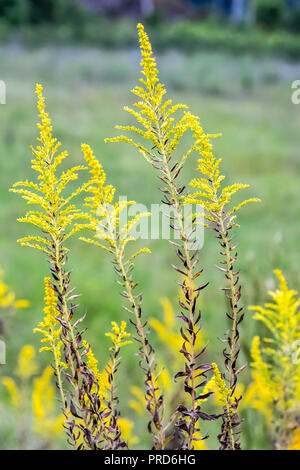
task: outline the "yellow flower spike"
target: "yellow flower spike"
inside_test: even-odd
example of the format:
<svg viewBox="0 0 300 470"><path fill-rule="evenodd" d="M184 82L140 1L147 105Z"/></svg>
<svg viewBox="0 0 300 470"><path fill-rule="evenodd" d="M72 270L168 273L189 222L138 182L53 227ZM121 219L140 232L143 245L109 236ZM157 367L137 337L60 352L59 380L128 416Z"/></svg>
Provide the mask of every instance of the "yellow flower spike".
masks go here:
<svg viewBox="0 0 300 470"><path fill-rule="evenodd" d="M41 341L44 345L46 342L49 346L44 346L40 348L40 352L45 351L52 351L55 362L55 367L58 373L58 369L67 367L65 363L61 360L62 355L61 350L62 346L62 342L60 341L61 327L60 323L55 318L58 313L56 308L57 302L57 298L52 287L51 283L50 278L44 278L45 288L45 299L44 317L43 321L39 323L37 328L34 329L34 332L42 333L43 337Z"/></svg>
<svg viewBox="0 0 300 470"><path fill-rule="evenodd" d="M106 184L106 175L102 167L94 155L90 146L86 144L82 144L82 149L85 159L89 165L91 177L87 190L91 195L85 198L85 206L90 207L89 222L77 226L81 229L85 228L94 232L94 239L83 237L79 237L82 241L99 247L113 254L118 254L122 256L128 243L135 239L131 236L131 232L142 217L150 216L150 213L138 214L130 219L124 226L120 226L120 213L136 202L132 201L126 201L114 202L115 187ZM146 248L142 248L128 259L126 263L132 263L132 261L142 253L152 253Z"/></svg>
<svg viewBox="0 0 300 470"><path fill-rule="evenodd" d="M137 121L137 126L117 126L117 129L132 133L134 137L130 138L124 135L104 140L108 142L125 142L138 149L143 156L161 173L160 177L166 186L162 190L165 194L165 202L175 209L176 219L179 229L181 250L189 259L189 250L182 218L184 204L201 204L204 210L205 227L214 229L218 227L222 233L222 237L227 237L227 233L233 225L237 225L235 218L237 213L244 205L257 200L256 198L249 199L234 207L230 204L233 197L238 191L245 189L248 185L236 184L223 187L222 183L224 176L220 174L220 159L215 159L212 149L211 139L217 137L218 134L209 135L204 132L198 117L193 115L186 109L181 117L176 118L175 113L182 108L188 108L181 105L173 105L171 100L163 100L166 92L164 85L159 81L155 58L153 57L151 44L143 26L139 23L138 28L142 59L141 63L142 73L141 84L131 91L139 98L133 105L134 109L127 107L123 108ZM232 317L233 324L231 342L233 346L229 352L230 357L229 362L229 377L232 396L236 385L236 373L237 355L239 350L238 341L239 336L237 326L242 318L241 310L237 307L238 299L240 295L236 279L231 279L229 273L237 273L231 264L233 258L230 255L232 248L227 246L230 242L229 238L225 240L221 239L227 259L226 263L228 279L230 278L230 294L233 308ZM191 194L185 195L183 187L177 185L176 179L187 160L194 153L199 154L198 167L201 175L190 182L190 186L195 189ZM189 289L192 293L192 287L186 284L187 278L194 279L193 266L188 259L184 259L186 273L183 291L184 296ZM192 134L192 143L179 160L175 160L179 152L182 141L188 131ZM158 331L162 332L161 323L152 320ZM220 438L226 447L229 440L225 435ZM191 439L193 432L189 432L188 448L192 447ZM194 345L190 345L191 358L194 356ZM233 443L235 449L239 449L239 441Z"/></svg>
<svg viewBox="0 0 300 470"><path fill-rule="evenodd" d="M118 421L118 425L125 440L128 444L129 447L133 446L139 442L139 439L135 436L133 434L134 423L131 421L127 419L123 418L119 418Z"/></svg>
<svg viewBox="0 0 300 470"><path fill-rule="evenodd" d="M130 391L134 396L136 398L129 401L129 406L133 409L139 414L142 415L144 411L146 404L144 393L142 389L136 386L132 386L130 387Z"/></svg>
<svg viewBox="0 0 300 470"><path fill-rule="evenodd" d="M121 221L122 212L135 203L134 201L124 201L114 202L115 189L111 186L106 184L106 176L101 165L97 162L91 149L87 144L82 144L82 150L85 158L90 168L91 179L87 191L91 195L85 198L85 205L90 207L89 223L83 225L83 227L92 230L95 239L80 237L83 241L100 247L112 254L116 271L120 278L120 284L124 287L127 297L134 311L140 336L144 345L143 350L145 366L151 369L153 362L148 353L149 347L146 339L141 320L141 300L132 292L138 285L133 281L132 272L134 265L134 261L141 253L150 253L150 249L144 248L140 249L132 255L128 256L126 248L128 243L135 240L133 233L135 226L140 222L141 218L149 216L149 213L138 214L126 220L122 226ZM131 337L126 331L126 323L122 321L121 326L112 321L112 331L106 334L113 342L111 357L106 369L109 381L107 406L111 411L111 420L116 412L115 406L117 402L115 395L115 377L118 366L118 353L120 348L132 342L125 339ZM154 390L152 395L155 403L148 411L156 418L156 410L161 408ZM151 390L155 389L151 370L146 374ZM160 446L164 439L160 438ZM160 435L164 432L161 427Z"/></svg>
<svg viewBox="0 0 300 470"><path fill-rule="evenodd" d="M217 137L217 135L206 135L203 130L197 118L193 120L192 126L194 133L195 142L191 149L200 155L198 162L198 169L201 176L192 180L189 186L197 190L185 197L185 204L198 204L203 206L207 214L204 215L208 220L217 222L219 217L226 211L226 217L232 217L232 223L236 214L243 206L251 202L260 202L259 198L253 198L245 200L237 206L228 211L225 208L231 201L232 196L241 190L249 187L249 185L243 184L235 184L221 188L221 184L225 177L220 174L220 164L223 159L216 159L213 154L210 139L212 137Z"/></svg>
<svg viewBox="0 0 300 470"><path fill-rule="evenodd" d="M175 313L172 305L169 299L165 297L160 300L160 301L163 308L164 317L164 321L167 328L173 329L176 324L175 317Z"/></svg>
<svg viewBox="0 0 300 470"><path fill-rule="evenodd" d="M77 209L74 205L70 203L74 198L87 189L88 184L84 184L78 188L68 196L64 196L62 193L69 183L78 179L78 172L86 168L83 166L74 167L58 175L57 169L64 159L68 156L67 152L57 153L61 143L53 136L51 121L46 111L45 99L43 95L43 89L41 85L37 84L36 89L38 100L37 108L38 108L40 121L37 125L39 130L38 145L35 147L31 147L33 158L31 162L32 167L37 173L37 182L28 181L28 180L15 183L10 191L21 195L22 198L26 200L28 204L39 206L41 210L27 211L24 217L19 218L18 221L24 223L28 223L40 229L44 233L48 234L53 239L58 239L62 243L75 233L82 229L74 226L76 220L87 218L86 214ZM49 254L51 248L51 244L47 236L30 236L22 237L18 242L23 246L34 248Z"/></svg>
<svg viewBox="0 0 300 470"><path fill-rule="evenodd" d="M164 318L164 322L160 321L156 318L151 317L149 320L149 324L156 332L160 339L164 344L167 348L169 354L170 353L178 364L181 360L181 356L180 351L182 344L182 337L177 327L176 319L176 315L171 303L168 298L162 298L161 302L163 309ZM202 334L199 331L195 343L195 351L200 350L204 343ZM186 345L187 350L189 350L189 344Z"/></svg>
<svg viewBox="0 0 300 470"><path fill-rule="evenodd" d="M54 366L57 380L57 384L63 405L66 403L62 377L62 369L67 369L67 364L62 359L62 351L63 343L60 338L62 328L56 317L58 313L56 307L57 303L57 299L51 284L50 278L44 278L45 288L45 298L44 317L43 321L39 323L38 327L34 329L34 332L39 332L42 336L41 343L47 345L40 348L39 352L48 351L52 353L54 361Z"/></svg>
<svg viewBox="0 0 300 470"><path fill-rule="evenodd" d="M217 400L224 410L223 418L223 422L228 426L228 436L231 442L231 447L234 451L235 447L234 421L234 410L233 406L235 401L233 396L231 396L232 390L226 386L226 383L222 376L217 364L213 363L211 364L214 376L216 389L218 396Z"/></svg>
<svg viewBox="0 0 300 470"><path fill-rule="evenodd" d="M109 362L102 372L99 371L98 365L98 361L95 357L90 345L83 339L83 346L86 348L87 364L90 370L95 376L95 381L98 385L98 394L101 402L106 396L109 388L108 374L107 370L110 368ZM94 384L92 390L94 394L97 388Z"/></svg>
<svg viewBox="0 0 300 470"><path fill-rule="evenodd" d="M300 412L300 385L299 381L300 367L298 357L298 352L300 341L300 313L299 309L300 300L296 291L289 288L281 271L277 269L274 272L279 282L279 287L273 292L268 292L273 302L268 302L263 306L253 306L248 308L255 312L254 319L263 322L269 331L270 337L264 338L262 346L259 336L254 337L251 350L252 361L252 381L246 393L246 398L249 405L258 410L265 416L266 422L269 427L277 448L286 449L293 446L295 436L292 431L294 425ZM276 428L276 434L272 433Z"/></svg>
<svg viewBox="0 0 300 470"><path fill-rule="evenodd" d="M33 402L33 407L34 415L38 418L43 418L46 414L46 407L50 407L50 411L53 411L54 387L49 387L49 383L54 372L52 368L49 365L44 371L41 377L34 379Z"/></svg>
<svg viewBox="0 0 300 470"><path fill-rule="evenodd" d="M96 359L90 346L84 339L83 341L83 345L87 350L86 354L87 358L87 364L90 370L94 374L96 382L99 382L101 375L98 369L98 360Z"/></svg>
<svg viewBox="0 0 300 470"><path fill-rule="evenodd" d="M113 332L107 333L105 335L110 338L113 343L114 347L110 348L118 350L122 347L126 345L132 344L132 341L125 340L125 338L130 338L131 334L126 332L126 327L127 325L125 321L121 321L120 327L116 322L112 321L111 323Z"/></svg>
<svg viewBox="0 0 300 470"><path fill-rule="evenodd" d="M34 347L31 345L25 345L21 350L18 360L18 364L17 368L16 373L21 379L25 380L29 379L37 373L38 367L35 357L36 356Z"/></svg>
<svg viewBox="0 0 300 470"><path fill-rule="evenodd" d="M230 397L231 390L226 387L226 384L221 374L217 365L218 364L212 363L212 368L214 375L215 382L217 389L219 393L219 398L220 404L224 407L228 406L229 395Z"/></svg>
<svg viewBox="0 0 300 470"><path fill-rule="evenodd" d="M22 401L21 400L21 396L18 388L15 381L12 378L4 376L6 377L2 377L2 383L7 389L9 393L11 404L15 408L19 407Z"/></svg>
<svg viewBox="0 0 300 470"><path fill-rule="evenodd" d="M192 124L196 118L187 111L177 122L173 117L178 110L183 109L189 109L186 105L180 104L174 105L170 99L163 101L166 90L164 86L159 80L155 57L153 55L151 44L142 24L137 25L140 43L142 76L140 80L142 86L137 86L131 91L139 100L133 104L136 109L132 109L127 106L123 109L135 118L140 127L123 125L116 126L116 129L131 132L136 135L141 137L150 144L148 148L144 146L141 142L135 142L134 140L123 135L116 137L105 139L105 142L124 142L129 144L137 149L149 163L155 166L160 159L151 149L154 145L161 152L169 156L178 146L180 141L185 133L191 128ZM188 150L179 163L181 167L192 151ZM163 136L158 130L160 124Z"/></svg>
<svg viewBox="0 0 300 470"><path fill-rule="evenodd" d="M34 420L34 431L47 439L52 435L56 436L63 432L63 425L65 418L64 416L56 416L55 406L56 402L55 397L55 386L51 383L54 372L52 367L48 366L43 372L41 376L35 379L33 385L32 399Z"/></svg>

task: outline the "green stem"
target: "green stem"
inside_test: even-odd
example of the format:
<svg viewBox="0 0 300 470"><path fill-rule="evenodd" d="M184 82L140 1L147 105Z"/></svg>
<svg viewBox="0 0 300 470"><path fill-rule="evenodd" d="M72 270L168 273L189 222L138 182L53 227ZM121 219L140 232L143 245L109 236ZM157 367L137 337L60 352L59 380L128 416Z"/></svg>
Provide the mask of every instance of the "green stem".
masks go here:
<svg viewBox="0 0 300 470"><path fill-rule="evenodd" d="M145 335L143 325L141 321L139 309L132 291L132 282L128 278L123 262L121 253L116 248L115 254L116 260L121 273L123 279L130 304L132 305L136 320L137 329L141 339L143 351L143 355L147 365L150 371L150 384L151 392L154 403L153 402L154 409L158 411L160 407L160 404L156 396L156 389L155 384L153 378L153 374L151 370L151 364L152 360L148 352L147 343L148 343ZM157 441L155 444L155 450L164 450L164 443L165 439L164 430L162 423L155 422L154 425L159 427L158 432ZM154 414L150 411L152 418Z"/></svg>

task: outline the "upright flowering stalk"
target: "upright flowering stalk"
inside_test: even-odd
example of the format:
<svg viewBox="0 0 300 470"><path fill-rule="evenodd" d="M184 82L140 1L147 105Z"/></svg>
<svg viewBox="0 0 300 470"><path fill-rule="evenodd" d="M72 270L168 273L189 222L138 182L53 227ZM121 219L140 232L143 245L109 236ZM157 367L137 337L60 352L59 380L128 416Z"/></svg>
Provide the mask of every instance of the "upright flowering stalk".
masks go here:
<svg viewBox="0 0 300 470"><path fill-rule="evenodd" d="M100 374L98 367L98 362L94 355L90 345L85 340L83 343L86 349L87 363L95 378L95 383L92 391L97 393L101 404L102 416L104 426L102 436L102 448L105 449L117 450L121 448L128 448L128 444L123 437L123 433L120 424L120 413L118 409L119 398L116 395L116 377L120 361L119 352L121 347L131 344L131 341L127 339L131 336L126 330L126 322L121 322L120 327L116 322L112 322L112 332L105 334L111 338L113 345L110 349L111 352L110 359L104 369Z"/></svg>
<svg viewBox="0 0 300 470"><path fill-rule="evenodd" d="M184 377L184 387L190 398L190 406L180 406L178 410L183 418L176 424L184 433L185 437L182 448L192 449L194 437L198 433L197 424L199 418L208 419L214 419L200 410L199 401L201 399L200 386L205 384L205 374L212 366L200 363L201 352L196 352L195 347L196 338L200 330L201 313L197 309L197 300L201 289L205 288L207 284L194 288L194 282L202 272L198 266L199 260L195 237L195 227L188 223L183 211L184 193L185 187L178 184L178 177L192 151L192 147L177 160L176 153L185 134L191 129L196 118L187 110L180 119L175 119L175 113L181 109L188 109L183 104L173 105L171 100L163 100L166 93L164 85L159 82L155 58L153 57L151 45L142 25L138 24L138 28L142 58L141 64L143 76L140 80L142 86L135 87L131 92L140 99L134 105L135 109L124 107L129 114L135 118L140 126L116 126L117 129L132 132L143 139L143 143L134 140L123 135L105 140L109 142L126 142L138 149L148 162L159 172L158 178L165 184L161 189L164 195L163 201L173 212L170 219L170 225L176 235L178 242L171 242L176 248L176 252L181 264L180 268L173 265L173 268L183 276L183 281L180 283L184 300L180 302L180 307L184 310L180 316L184 326L181 330L181 334L183 341L181 352L185 359L185 369L179 372L175 377Z"/></svg>
<svg viewBox="0 0 300 470"><path fill-rule="evenodd" d="M286 450L290 448L300 448L299 442L300 428L300 383L299 379L300 373L299 348L300 342L300 300L296 291L289 289L286 281L280 269L274 271L280 286L273 292L268 292L272 300L263 306L253 306L249 308L255 312L254 319L264 323L270 335L263 339L263 344L258 336L254 337L251 350L252 362L252 373L253 381L247 391L246 400L251 406L257 409L265 416L272 440L276 449Z"/></svg>
<svg viewBox="0 0 300 470"><path fill-rule="evenodd" d="M32 168L38 175L36 182L26 181L16 183L11 191L19 194L26 200L28 204L38 206L40 210L33 210L27 211L25 216L17 220L32 225L40 230L40 235L27 236L18 241L21 245L35 248L45 253L50 266L50 271L52 278L51 285L57 297L56 308L56 318L61 326L60 334L63 348L64 358L67 368L64 372L65 379L71 387L67 394L61 395L63 408L66 415L66 427L70 442L76 448L98 448L99 434L103 429L103 425L97 392L93 393L91 391L95 382L94 375L89 369L84 359L85 352L82 343L82 333L78 328L84 317L74 319L75 311L78 306L74 302L78 295L74 295L74 289L70 289L70 271L66 270L67 252L66 241L81 228L74 225L76 220L87 218L86 214L76 208L73 199L86 189L87 184L78 187L73 193L65 194L69 183L78 179L78 171L85 168L80 165L67 170L58 175L58 168L67 155L67 151L57 152L61 144L53 137L51 121L45 109L45 100L42 93L42 86L37 84L36 89L40 122L38 126L40 133L37 146L31 148L33 153ZM80 433L84 435L84 442L77 445ZM75 421L80 419L80 425ZM71 413L66 413L67 408ZM61 392L63 387L59 385Z"/></svg>
<svg viewBox="0 0 300 470"><path fill-rule="evenodd" d="M109 425L114 431L114 435L112 438L112 442L117 442L121 435L121 429L119 423L120 413L117 407L119 400L116 394L116 376L120 361L119 355L121 347L128 345L133 342L127 339L131 337L130 333L126 332L127 323L123 320L119 326L116 322L112 322L112 332L106 334L112 341L113 345L110 349L111 354L109 363L106 369L108 376L108 388L109 392L108 403L108 408L110 412Z"/></svg>
<svg viewBox="0 0 300 470"><path fill-rule="evenodd" d="M236 207L228 209L232 196L240 190L249 186L242 184L235 184L221 188L221 184L225 177L221 175L219 168L221 161L214 158L209 136L205 135L199 121L195 120L193 126L195 143L191 149L199 154L198 167L201 176L192 180L190 186L196 190L185 198L185 204L200 204L205 210L204 216L208 223L204 223L206 227L214 231L221 247L221 255L224 259L220 262L224 267L216 266L225 276L227 283L223 289L229 302L230 313L225 313L232 323L231 333L225 338L228 346L223 352L225 359L226 377L230 391L229 398L233 398L237 382L237 377L244 367L239 367L237 363L240 349L239 342L239 326L244 317L243 308L240 304L241 292L241 287L239 283L239 272L236 267L236 263L238 255L236 251L237 245L233 245L230 233L233 227L237 226L236 219L236 214L245 204L259 200L255 198L245 200ZM220 449L239 449L238 426L240 422L236 411L240 400L236 398L229 401L230 413L224 412L222 430L219 437L220 443Z"/></svg>
<svg viewBox="0 0 300 470"><path fill-rule="evenodd" d="M163 421L163 397L160 393L156 378L156 369L155 352L147 337L147 322L142 317L142 293L136 294L135 290L138 284L133 279L134 260L142 253L149 253L150 249L144 248L128 257L126 249L128 243L133 240L132 231L141 218L150 215L149 213L139 214L130 219L124 226L120 224L121 213L135 202L131 201L113 202L115 190L111 185L106 185L106 176L100 164L94 156L92 151L88 145L83 144L82 148L85 158L91 169L92 176L88 190L92 195L86 198L86 203L91 209L90 223L82 226L94 231L94 239L80 237L84 241L93 244L108 251L113 257L115 271L119 278L118 282L124 289L122 296L127 299L130 307L123 307L135 318L129 320L133 323L138 336L137 340L140 344L139 354L141 358L140 365L145 375L146 395L147 409L151 417L148 428L154 439L154 449L164 449L165 431Z"/></svg>
<svg viewBox="0 0 300 470"><path fill-rule="evenodd" d="M51 278L45 278L45 297L44 320L39 323L38 327L34 329L34 332L40 332L44 337L40 340L44 345L40 348L40 352L49 351L53 354L54 362L53 366L55 373L58 388L64 413L67 415L68 411L67 406L67 402L64 389L62 376L63 370L67 367L66 363L62 360L62 351L63 343L60 339L62 331L62 327L59 321L56 319L57 313L56 307L57 303L57 299L54 291L51 285Z"/></svg>

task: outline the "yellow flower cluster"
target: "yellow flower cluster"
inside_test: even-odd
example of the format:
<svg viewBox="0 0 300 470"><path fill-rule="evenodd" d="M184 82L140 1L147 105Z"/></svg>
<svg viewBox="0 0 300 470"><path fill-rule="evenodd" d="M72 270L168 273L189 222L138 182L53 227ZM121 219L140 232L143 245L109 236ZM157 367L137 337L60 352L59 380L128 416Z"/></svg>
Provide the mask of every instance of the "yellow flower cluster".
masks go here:
<svg viewBox="0 0 300 470"><path fill-rule="evenodd" d="M38 372L38 365L35 358L35 350L32 345L24 345L19 354L17 367L15 373L17 377L21 380L22 384L28 384L29 380ZM22 397L16 382L13 378L4 376L2 380L3 385L7 388L10 396L12 406L16 407L22 403Z"/></svg>
<svg viewBox="0 0 300 470"><path fill-rule="evenodd" d="M219 401L222 406L227 407L229 403L233 402L231 396L230 398L231 390L226 387L226 383L222 376L218 367L216 363L211 363L214 376L214 380L219 397Z"/></svg>
<svg viewBox="0 0 300 470"><path fill-rule="evenodd" d="M109 386L107 368L106 366L102 372L99 371L98 366L98 361L95 357L90 345L83 339L83 345L86 349L87 363L89 369L94 375L96 384L93 385L92 392L96 394L97 388L96 383L98 386L98 393L100 401L104 399L107 393Z"/></svg>
<svg viewBox="0 0 300 470"><path fill-rule="evenodd" d="M45 288L45 297L44 320L39 323L38 327L34 329L34 332L38 332L45 336L41 339L41 343L45 343L50 346L44 346L39 350L40 352L47 351L52 352L57 366L65 368L66 364L61 360L61 349L63 344L60 339L61 329L60 323L56 320L57 312L56 308L57 300L53 288L52 289L50 278L44 278Z"/></svg>
<svg viewBox="0 0 300 470"><path fill-rule="evenodd" d="M119 418L118 421L118 425L120 429L122 435L125 440L130 448L134 445L138 443L139 441L138 437L133 434L134 423L132 421L125 418Z"/></svg>
<svg viewBox="0 0 300 470"><path fill-rule="evenodd" d="M36 89L38 100L37 106L39 111L40 122L38 126L40 133L38 139L38 144L35 148L31 147L33 158L31 162L33 169L38 173L37 182L25 181L15 183L11 191L19 194L26 200L28 204L39 206L41 210L33 210L27 211L24 217L18 219L19 222L28 223L42 230L43 234L48 234L51 238L62 243L68 238L80 229L73 227L75 219L86 219L86 214L82 213L72 202L74 198L87 188L87 183L81 186L68 196L63 195L63 192L69 183L78 179L78 171L85 169L83 166L77 166L63 172L58 177L57 169L62 162L69 154L65 151L58 153L61 144L52 134L52 128L51 121L45 109L45 99L43 95L43 89L41 85L37 84ZM50 253L51 242L47 236L27 236L17 241L23 246L27 246L38 249L48 254Z"/></svg>
<svg viewBox="0 0 300 470"><path fill-rule="evenodd" d="M91 208L91 214L89 217L89 223L78 225L79 229L86 228L96 233L93 239L82 237L80 239L88 243L93 244L106 250L116 255L123 257L127 243L135 239L131 235L132 230L142 217L151 215L148 213L138 214L130 219L125 225L120 226L120 215L122 211L128 208L127 207L136 203L132 201L113 202L115 190L111 185L106 185L106 175L91 149L87 144L82 144L82 150L85 158L90 168L90 172L92 176L87 191L93 195L85 198L85 205ZM149 249L143 248L131 256L128 261L130 262L135 258L142 253L150 253ZM104 243L100 242L97 240L103 240Z"/></svg>
<svg viewBox="0 0 300 470"><path fill-rule="evenodd" d="M164 322L162 322L156 318L150 318L149 321L150 326L156 331L160 339L168 348L171 353L178 358L178 353L181 347L182 343L182 339L181 334L177 332L176 317L172 304L168 298L162 298L161 303L163 308Z"/></svg>
<svg viewBox="0 0 300 470"><path fill-rule="evenodd" d="M6 388L9 394L12 407L23 416L32 413L33 420L32 427L28 428L28 432L34 432L40 435L47 441L62 433L63 427L64 416L58 414L56 409L55 388L52 382L54 371L52 367L47 367L43 372L41 376L34 378L32 383L32 378L37 375L39 367L36 358L35 350L32 345L25 345L21 350L18 359L18 365L16 370L16 374L18 381L10 377L2 377L2 383ZM32 411L29 403L25 400L27 396L30 396L32 401Z"/></svg>
<svg viewBox="0 0 300 470"><path fill-rule="evenodd" d="M37 373L38 369L38 365L36 359L36 355L34 347L31 345L25 345L22 349L19 356L17 368L16 372L17 376L24 380L28 380Z"/></svg>
<svg viewBox="0 0 300 470"><path fill-rule="evenodd" d="M153 57L152 48L147 35L142 24L138 24L138 29L142 59L141 64L143 77L140 80L142 86L136 86L131 92L141 100L134 103L135 110L125 106L124 110L137 120L140 127L118 125L116 129L132 132L141 137L150 144L147 149L141 142L135 142L134 140L123 135L113 138L105 139L105 142L123 142L128 143L139 150L146 160L155 166L160 163L168 163L168 159L172 152L176 150L184 134L190 129L195 118L187 110L179 120L175 120L174 115L179 109L189 109L186 105L180 104L174 105L170 99L163 101L163 98L166 93L164 85L159 81L155 58ZM182 167L186 159L191 154L190 148L182 157L177 167L177 171ZM157 150L156 154L153 149Z"/></svg>
<svg viewBox="0 0 300 470"><path fill-rule="evenodd" d="M113 362L115 358L111 357L103 371L99 373L98 362L90 346L84 339L83 341L83 345L86 349L87 365L89 369L94 375L95 379L95 383L92 388L92 393L97 393L100 401L100 406L102 410L106 410L106 402L109 398L109 394L111 386L111 382L109 376L115 369ZM126 322L121 322L120 327L116 322L112 322L112 333L106 333L106 336L110 337L114 345L114 350L117 351L123 346L130 344L132 342L124 339L130 337L130 334L126 332ZM127 419L118 417L117 424L122 434L123 440L124 438L128 445L134 445L138 440L132 433L133 423ZM108 417L103 419L103 423L108 426ZM77 420L78 424L81 420Z"/></svg>
<svg viewBox="0 0 300 470"><path fill-rule="evenodd" d="M265 418L268 425L271 426L273 419L273 415L275 411L274 405L279 395L280 391L272 381L268 363L263 362L260 346L260 338L256 335L253 339L251 348L252 366L252 382L246 392L244 400L244 406L249 406L258 410Z"/></svg>
<svg viewBox="0 0 300 470"><path fill-rule="evenodd" d="M233 395L230 398L231 391L226 387L226 383L221 374L216 364L212 363L213 370L213 374L214 374L204 387L202 393L204 395L210 392L213 392L215 401L216 404L224 407L227 404L233 404L236 398L241 397L244 391L244 384L238 384ZM204 399L197 400L199 404L206 402L208 398L204 398Z"/></svg>
<svg viewBox="0 0 300 470"><path fill-rule="evenodd" d="M6 388L8 391L10 398L11 404L14 408L18 408L20 405L22 401L21 399L21 395L15 381L10 377L4 376L2 379L2 383Z"/></svg>
<svg viewBox="0 0 300 470"><path fill-rule="evenodd" d="M210 140L211 137L217 137L217 135L206 135L201 126L198 118L195 118L192 125L195 141L191 149L200 155L198 162L198 167L201 177L195 178L190 182L189 186L197 190L185 198L185 204L200 204L205 210L204 217L208 220L212 222L218 223L221 217L225 215L233 221L235 217L235 213L241 209L245 205L251 202L259 202L259 198L251 198L244 201L229 210L225 209L228 204L230 204L232 196L242 189L248 188L250 185L242 184L235 184L221 188L221 184L225 177L220 174L220 164L223 159L216 159L213 154L212 147Z"/></svg>
<svg viewBox="0 0 300 470"><path fill-rule="evenodd" d="M272 335L264 339L264 345L260 347L260 340L257 336L253 339L251 352L252 358L252 375L253 381L247 391L245 401L251 406L259 410L265 417L270 429L274 429L274 422L278 427L279 440L282 437L285 447L292 438L292 430L300 411L300 365L299 356L300 334L300 300L295 290L290 290L284 277L280 270L274 270L279 282L279 288L274 292L268 292L273 300L262 306L253 306L249 309L255 311L254 318L263 322ZM281 432L285 437L280 436Z"/></svg>
<svg viewBox="0 0 300 470"><path fill-rule="evenodd" d="M8 286L4 283L4 273L2 269L0 269L0 308L6 309L9 308L20 309L24 308L28 308L30 305L29 301L25 300L16 300L16 295L13 291L9 290Z"/></svg>
<svg viewBox="0 0 300 470"><path fill-rule="evenodd" d="M106 397L109 386L108 374L111 367L110 360L101 373L99 370L98 361L95 357L90 345L83 339L83 345L86 349L87 365L90 371L94 374L96 382L98 386L98 394L101 401ZM126 332L126 322L122 321L120 327L116 322L112 322L112 332L106 334L112 341L114 345L114 348L119 349L123 346L131 344L131 341L124 341L124 339L132 336ZM93 386L93 392L97 391L96 390L96 385Z"/></svg>
<svg viewBox="0 0 300 470"><path fill-rule="evenodd" d="M49 435L59 435L63 430L63 424L66 418L62 415L57 415L55 408L55 388L51 382L54 372L53 367L48 366L43 372L41 376L35 379L33 383L32 401L33 405L34 423L34 431L48 440Z"/></svg>
<svg viewBox="0 0 300 470"><path fill-rule="evenodd" d="M85 159L89 165L91 177L89 184L88 191L92 193L92 196L85 198L86 206L92 208L91 212L96 215L101 209L104 206L111 204L113 200L115 189L110 185L105 185L106 179L106 175L101 164L99 162L95 157L92 150L89 145L83 143L81 147Z"/></svg>
<svg viewBox="0 0 300 470"><path fill-rule="evenodd" d="M132 344L132 341L124 339L128 338L132 335L131 334L126 332L126 327L127 325L125 321L121 321L120 327L117 323L113 321L111 322L112 328L112 332L111 332L104 334L109 337L114 345L111 349L118 351L121 347L131 344Z"/></svg>

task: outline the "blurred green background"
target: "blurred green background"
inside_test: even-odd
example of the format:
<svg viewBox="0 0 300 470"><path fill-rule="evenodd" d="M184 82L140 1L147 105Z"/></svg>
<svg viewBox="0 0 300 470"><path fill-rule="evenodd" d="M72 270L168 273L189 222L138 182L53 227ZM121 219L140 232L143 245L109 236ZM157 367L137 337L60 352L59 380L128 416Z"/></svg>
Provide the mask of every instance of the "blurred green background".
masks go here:
<svg viewBox="0 0 300 470"><path fill-rule="evenodd" d="M261 198L262 203L245 207L240 216L240 228L237 234L245 306L265 302L269 288L274 288L272 269L281 267L292 288L298 288L300 276L298 267L299 213L299 143L300 107L291 103L291 83L300 77L300 15L297 2L270 1L240 2L239 16L233 8L233 2L173 2L113 1L75 2L59 0L35 1L0 1L0 79L5 81L7 89L6 105L0 105L1 120L0 133L0 207L1 211L0 264L6 274L6 281L19 297L29 299L32 307L18 312L6 328L7 364L0 366L0 375L13 375L19 351L25 343L39 345L40 338L32 332L43 314L43 279L47 272L47 265L41 253L17 246L16 240L29 233L28 227L15 221L25 210L23 201L7 191L15 181L32 178L30 145L35 142L37 115L34 93L35 82L43 83L55 135L70 153L68 165L81 164L80 142L89 143L106 170L109 181L116 187L119 194L147 205L161 201L155 172L141 156L125 145L103 144L103 138L117 135L114 125L131 121L121 108L134 100L130 93L139 78L139 57L135 23L143 19L151 36L157 57L160 77L174 101L189 104L192 113L200 116L202 125L207 132L223 134L214 141L215 154L223 159L222 169L229 182L249 183L251 187L244 194ZM110 330L110 321L125 319L112 267L105 253L73 239L69 264L73 271L73 283L81 294L81 311L87 313L88 340L92 345L101 366L106 364L109 343L104 333ZM144 311L147 316L160 318L162 311L160 297L168 297L176 307L176 275L169 266L176 259L172 248L165 240L146 242L152 251L151 258L137 261L136 276L144 293ZM208 360L221 360L222 344L220 340L227 327L224 313L226 306L221 290L222 276L214 269L219 260L213 235L207 232L200 262L205 268L204 278L211 283L201 299L204 335L209 342ZM122 408L126 416L136 423L141 449L150 443L144 430L144 422L128 406L130 384L142 385L142 376L136 365L136 346L132 345L124 350L119 382ZM266 448L270 446L261 418L253 410L244 425L243 439L247 448ZM17 446L7 406L8 396L1 386L3 420L0 431L0 448L13 448ZM249 347L254 334L261 331L248 313L241 329L243 359L249 363ZM182 178L187 182L195 175L196 161L190 158ZM207 445L216 448L217 424ZM164 351L153 332L151 338L164 357ZM242 381L249 384L250 368L243 373ZM47 364L47 354L40 354L41 366Z"/></svg>

